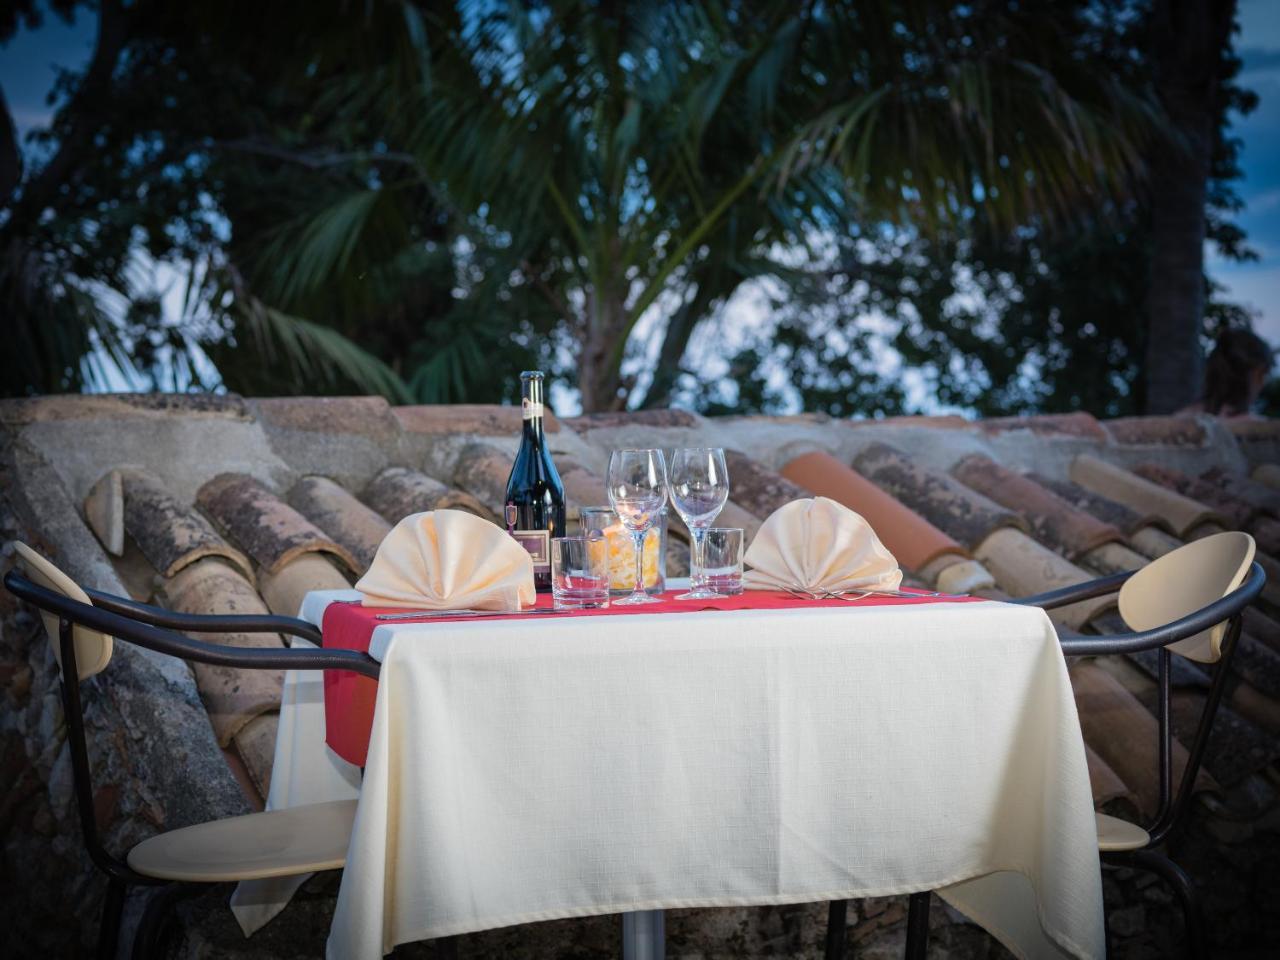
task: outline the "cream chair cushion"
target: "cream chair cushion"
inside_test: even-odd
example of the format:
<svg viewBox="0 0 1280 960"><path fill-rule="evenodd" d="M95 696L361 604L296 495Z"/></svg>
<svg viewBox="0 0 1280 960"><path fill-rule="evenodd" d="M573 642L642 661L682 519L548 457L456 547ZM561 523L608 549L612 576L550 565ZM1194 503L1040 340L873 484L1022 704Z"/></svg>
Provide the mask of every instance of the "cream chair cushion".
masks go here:
<svg viewBox="0 0 1280 960"><path fill-rule="evenodd" d="M1139 849L1147 845L1150 838L1146 830L1130 822L1101 813L1095 813L1099 850L1103 852L1112 852Z"/></svg>
<svg viewBox="0 0 1280 960"><path fill-rule="evenodd" d="M1221 532L1189 543L1151 562L1126 581L1119 594L1119 610L1127 625L1135 631L1143 631L1166 625L1201 609L1231 593L1244 581L1255 556L1255 544L1252 536L1239 532ZM1217 662L1227 625L1223 623L1168 646L1172 651L1199 662Z"/></svg>
<svg viewBox="0 0 1280 960"><path fill-rule="evenodd" d="M356 799L312 804L218 820L162 833L134 846L126 859L131 868L145 876L184 882L222 882L263 879L340 868L344 865L356 809Z"/></svg>
<svg viewBox="0 0 1280 960"><path fill-rule="evenodd" d="M58 567L24 543L14 540L13 547L27 572L28 578L38 585L59 593L71 599L91 605L91 600L81 587ZM75 655L79 678L83 680L102 671L109 663L112 653L112 637L76 624L73 628ZM42 619L57 662L61 668L61 650L59 636L60 618L55 614L42 611Z"/></svg>

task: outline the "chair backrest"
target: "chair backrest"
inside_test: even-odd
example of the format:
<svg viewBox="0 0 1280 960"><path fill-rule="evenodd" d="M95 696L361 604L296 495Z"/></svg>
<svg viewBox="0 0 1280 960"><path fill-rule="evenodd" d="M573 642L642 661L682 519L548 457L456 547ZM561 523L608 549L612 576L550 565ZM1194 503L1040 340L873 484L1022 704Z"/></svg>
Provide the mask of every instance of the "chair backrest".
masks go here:
<svg viewBox="0 0 1280 960"><path fill-rule="evenodd" d="M1136 632L1166 625L1201 609L1231 593L1244 581L1255 556L1255 543L1252 537L1242 532L1222 532L1193 541L1151 562L1126 581L1119 594L1119 610L1127 625ZM1168 649L1197 662L1217 662L1227 626L1225 622L1169 645Z"/></svg>
<svg viewBox="0 0 1280 960"><path fill-rule="evenodd" d="M81 587L58 567L24 543L16 541L12 544L27 571L29 579L41 586L83 603L92 604L91 600ZM111 636L76 624L73 629L77 670L81 680L101 672L110 661L113 641ZM57 615L42 611L42 619L53 649L55 659L61 667L61 648L59 636L60 619Z"/></svg>

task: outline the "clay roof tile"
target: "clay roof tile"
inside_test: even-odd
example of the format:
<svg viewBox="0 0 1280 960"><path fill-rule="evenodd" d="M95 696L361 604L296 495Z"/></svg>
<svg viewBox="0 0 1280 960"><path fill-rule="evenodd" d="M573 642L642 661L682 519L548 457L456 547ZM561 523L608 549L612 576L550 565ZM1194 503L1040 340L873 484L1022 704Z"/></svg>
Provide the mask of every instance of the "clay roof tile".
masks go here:
<svg viewBox="0 0 1280 960"><path fill-rule="evenodd" d="M1202 446L1208 437L1203 424L1196 417L1185 415L1169 416L1142 416L1107 420L1104 426L1116 443L1130 445Z"/></svg>
<svg viewBox="0 0 1280 960"><path fill-rule="evenodd" d="M361 499L388 523L393 525L410 514L437 509L454 509L472 513L485 519L496 521L497 514L473 495L449 486L416 470L397 466L384 469L362 490Z"/></svg>
<svg viewBox="0 0 1280 960"><path fill-rule="evenodd" d="M697 427L704 422L703 418L689 411L674 409L647 409L644 410L594 413L564 419L564 423L578 433L583 433L597 429L607 429L631 426L638 426L659 428L680 427Z"/></svg>
<svg viewBox="0 0 1280 960"><path fill-rule="evenodd" d="M390 523L344 488L326 477L308 476L298 481L290 491L288 497L289 504L350 552L358 565L354 572L361 573L371 564L378 547L391 528Z"/></svg>
<svg viewBox="0 0 1280 960"><path fill-rule="evenodd" d="M878 441L866 447L854 460L855 469L967 548L972 551L999 527L1013 527L1025 531L1027 525L1021 517L945 474L925 468L901 451Z"/></svg>
<svg viewBox="0 0 1280 960"><path fill-rule="evenodd" d="M171 577L190 564L207 557L221 557L253 581L252 566L243 554L229 545L204 516L191 505L183 503L170 493L160 479L147 471L134 468L121 468L107 472L92 488L86 502L86 513L95 532L113 554L119 555L120 551L111 548L119 538L112 527L117 519L152 567L164 577ZM119 504L106 503L118 495Z"/></svg>
<svg viewBox="0 0 1280 960"><path fill-rule="evenodd" d="M462 435L518 437L522 428L522 412L519 406L506 405L451 404L447 405L415 405L394 407L391 411L407 433L436 436L447 435L453 436ZM544 416L544 430L548 433L559 433L560 423L551 411L547 410Z"/></svg>
<svg viewBox="0 0 1280 960"><path fill-rule="evenodd" d="M816 495L828 497L861 514L901 565L910 571L920 571L944 554L968 555L962 546L924 518L849 467L824 452L815 451L793 459L782 468L782 475Z"/></svg>
<svg viewBox="0 0 1280 960"><path fill-rule="evenodd" d="M999 434L1020 430L1026 430L1041 436L1058 437L1106 442L1109 436L1095 417L1085 412L1003 417L985 419L977 422L985 434Z"/></svg>
<svg viewBox="0 0 1280 960"><path fill-rule="evenodd" d="M1008 508L1016 511L1027 519L1036 538L1058 550L1070 558L1076 559L1105 544L1124 541L1123 535L1119 529L1078 508L1030 478L1007 469L982 454L974 454L962 459L952 469L952 473L966 485Z"/></svg>
<svg viewBox="0 0 1280 960"><path fill-rule="evenodd" d="M1206 505L1220 512L1233 528L1244 529L1257 511L1247 502L1230 494L1222 488L1203 479L1192 477L1166 465L1154 463L1142 463L1133 467L1133 472L1137 475Z"/></svg>
<svg viewBox="0 0 1280 960"><path fill-rule="evenodd" d="M331 554L351 570L359 569L358 562L347 549L332 540L296 510L269 490L257 479L245 474L223 473L205 483L198 492L197 503L267 574L274 573L301 553L318 552Z"/></svg>
<svg viewBox="0 0 1280 960"><path fill-rule="evenodd" d="M1070 479L1093 492L1118 502L1142 514L1155 514L1164 519L1179 536L1185 536L1198 527L1207 523L1224 524L1225 518L1208 506L1157 484L1120 467L1087 454L1080 454L1074 458L1070 467Z"/></svg>

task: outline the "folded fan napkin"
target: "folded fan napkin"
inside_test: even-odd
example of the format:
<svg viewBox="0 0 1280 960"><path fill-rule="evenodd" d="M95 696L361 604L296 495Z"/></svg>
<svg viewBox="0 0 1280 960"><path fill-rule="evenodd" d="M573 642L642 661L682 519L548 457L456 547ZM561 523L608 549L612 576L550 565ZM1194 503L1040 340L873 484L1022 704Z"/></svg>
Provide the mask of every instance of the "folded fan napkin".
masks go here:
<svg viewBox="0 0 1280 960"><path fill-rule="evenodd" d="M487 610L516 610L536 603L532 558L520 544L492 522L462 511L443 509L410 515L399 522L383 540L367 573L356 583L364 606L407 607L436 610L466 609Z"/></svg>
<svg viewBox="0 0 1280 960"><path fill-rule="evenodd" d="M882 544L871 527L861 515L826 497L792 501L773 512L765 521L744 556L744 562L752 568L744 576L744 585L749 589L778 589L795 588L812 591L870 589L895 590L900 586L902 575L895 558Z"/></svg>

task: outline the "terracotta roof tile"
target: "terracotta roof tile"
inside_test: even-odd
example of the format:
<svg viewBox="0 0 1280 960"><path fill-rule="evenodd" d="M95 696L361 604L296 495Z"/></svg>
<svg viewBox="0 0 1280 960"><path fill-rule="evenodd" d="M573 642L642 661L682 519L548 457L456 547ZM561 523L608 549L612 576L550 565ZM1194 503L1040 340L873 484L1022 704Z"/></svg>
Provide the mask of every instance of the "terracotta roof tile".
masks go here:
<svg viewBox="0 0 1280 960"><path fill-rule="evenodd" d="M1193 416L1145 416L1114 419L1105 422L1106 429L1117 443L1129 445L1153 445L1202 446L1208 437L1202 423Z"/></svg>
<svg viewBox="0 0 1280 960"><path fill-rule="evenodd" d="M978 561L954 554L940 556L920 570L920 576L936 590L947 593L983 595L989 599L1006 599L1007 595L997 589L994 575Z"/></svg>
<svg viewBox="0 0 1280 960"><path fill-rule="evenodd" d="M512 467L511 455L485 443L474 443L465 447L459 455L453 469L452 480L458 487L472 494L497 517L501 516L504 504L506 486Z"/></svg>
<svg viewBox="0 0 1280 960"><path fill-rule="evenodd" d="M963 547L932 524L849 467L824 452L815 451L793 459L782 468L782 475L816 495L825 496L862 514L902 567L919 572L943 554L968 555Z"/></svg>
<svg viewBox="0 0 1280 960"><path fill-rule="evenodd" d="M1280 704L1280 653L1269 647L1263 642L1247 634L1242 634L1239 641L1232 665L1233 670L1268 697ZM1280 733L1280 727L1276 727L1273 732Z"/></svg>
<svg viewBox="0 0 1280 960"><path fill-rule="evenodd" d="M565 455L556 456L557 468L564 486L567 506L571 519L576 517L581 507L609 506L604 478L572 457Z"/></svg>
<svg viewBox="0 0 1280 960"><path fill-rule="evenodd" d="M269 793L278 729L279 713L272 712L253 717L234 737L231 746L241 763L258 797L265 799Z"/></svg>
<svg viewBox="0 0 1280 960"><path fill-rule="evenodd" d="M362 573L371 563L379 545L392 527L389 522L342 487L326 477L308 476L298 481L290 491L288 497L289 504L350 552L358 566L354 572Z"/></svg>
<svg viewBox="0 0 1280 960"><path fill-rule="evenodd" d="M1236 417L1234 418L1224 418L1219 421L1240 441L1265 441L1280 440L1280 419L1262 419L1250 417Z"/></svg>
<svg viewBox="0 0 1280 960"><path fill-rule="evenodd" d="M268 426L303 431L336 434L375 434L390 435L396 433L397 425L385 398L374 396L351 397L284 397L252 399L248 402L260 421Z"/></svg>
<svg viewBox="0 0 1280 960"><path fill-rule="evenodd" d="M272 613L287 616L297 616L307 593L313 590L334 590L347 589L352 586L353 579L345 575L322 553L311 552L299 554L272 572L264 573L260 580L260 593Z"/></svg>
<svg viewBox="0 0 1280 960"><path fill-rule="evenodd" d="M109 491L118 491L121 498L120 513L124 529L136 544L150 565L164 577L171 577L190 564L207 557L221 557L238 569L252 582L253 569L245 555L230 546L201 513L171 495L160 479L147 471L131 468L108 471L91 492L90 498L107 496Z"/></svg>
<svg viewBox="0 0 1280 960"><path fill-rule="evenodd" d="M1180 537L1206 523L1222 523L1225 518L1209 507L1115 465L1086 454L1080 454L1073 459L1070 469L1070 479L1091 491L1116 501L1142 514L1155 514L1164 519Z"/></svg>
<svg viewBox="0 0 1280 960"><path fill-rule="evenodd" d="M999 434L1019 430L1027 430L1037 435L1099 441L1105 443L1109 436L1096 418L1085 412L1069 413L991 418L978 421L978 425L986 434Z"/></svg>
<svg viewBox="0 0 1280 960"><path fill-rule="evenodd" d="M901 451L879 442L867 446L854 460L855 469L970 550L975 550L995 529L1011 526L1025 531L1027 525L1022 518L962 484L950 476L924 468Z"/></svg>
<svg viewBox="0 0 1280 960"><path fill-rule="evenodd" d="M485 519L496 522L497 514L473 495L449 486L416 470L398 466L385 469L372 480L361 493L361 499L387 522L393 525L410 514L437 509L454 509L472 513Z"/></svg>
<svg viewBox="0 0 1280 960"><path fill-rule="evenodd" d="M1139 810L1148 818L1155 815L1159 801L1158 761L1155 746L1159 742L1156 719L1133 694L1097 662L1087 661L1072 664L1070 673L1082 730L1086 743L1100 755L1132 791ZM1175 784L1189 757L1184 746L1175 740L1174 754Z"/></svg>
<svg viewBox="0 0 1280 960"><path fill-rule="evenodd" d="M1232 528L1244 529L1256 512L1252 505L1229 494L1220 487L1201 479L1192 477L1165 465L1152 463L1142 463L1133 467L1134 473L1169 490L1174 491L1217 510Z"/></svg>
<svg viewBox="0 0 1280 960"><path fill-rule="evenodd" d="M192 664L198 687L220 746L226 747L238 731L255 716L278 708L283 676L281 672L265 670L240 670L196 662ZM188 566L168 581L162 589L165 606L186 613L207 614L265 614L270 611L242 574L218 559L205 559ZM205 638L233 646L277 648L283 645L276 634L220 634Z"/></svg>
<svg viewBox="0 0 1280 960"><path fill-rule="evenodd" d="M1091 793L1096 807L1100 807L1112 801L1123 798L1135 803L1135 797L1120 777L1087 743L1085 747L1086 759L1090 781Z"/></svg>
<svg viewBox="0 0 1280 960"><path fill-rule="evenodd" d="M123 482L119 470L109 470L91 488L84 501L84 510L86 522L110 555L119 557L123 552L125 535Z"/></svg>
<svg viewBox="0 0 1280 960"><path fill-rule="evenodd" d="M975 556L995 575L998 585L1014 597L1023 597L1091 580L1090 574L1019 530L1008 527L1001 527L992 531L975 549ZM1079 631L1115 606L1115 597L1100 597L1047 611L1050 617L1056 623Z"/></svg>
<svg viewBox="0 0 1280 960"><path fill-rule="evenodd" d="M1207 480L1191 477L1171 468L1155 464L1141 464L1134 468L1136 473L1145 478L1211 506L1225 517L1226 524L1234 529L1246 530L1252 534L1262 552L1273 555L1280 553L1280 522L1260 514L1250 502Z"/></svg>
<svg viewBox="0 0 1280 960"><path fill-rule="evenodd" d="M1254 481L1261 483L1274 489L1280 489L1280 465L1270 464L1262 464L1255 469L1251 476Z"/></svg>
<svg viewBox="0 0 1280 960"><path fill-rule="evenodd" d="M562 421L576 432L583 433L591 430L635 426L662 428L677 427L696 427L704 422L703 418L688 411L675 409L645 410L598 413L584 415L572 418L566 418Z"/></svg>
<svg viewBox="0 0 1280 960"><path fill-rule="evenodd" d="M74 420L169 419L179 416L194 419L218 418L248 421L252 419L244 400L236 394L149 394L64 394L39 397L0 400L0 423L14 426L36 422Z"/></svg>
<svg viewBox="0 0 1280 960"><path fill-rule="evenodd" d="M786 503L811 496L808 491L740 451L726 448L725 455L734 500L755 516L764 519Z"/></svg>
<svg viewBox="0 0 1280 960"><path fill-rule="evenodd" d="M1219 466L1213 466L1201 473L1201 479L1220 488L1232 496L1244 500L1260 511L1264 511L1274 517L1280 517L1280 491L1273 486L1255 479L1235 475Z"/></svg>
<svg viewBox="0 0 1280 960"><path fill-rule="evenodd" d="M860 427L913 427L937 429L972 429L977 427L978 423L958 415L902 415L875 419L858 419L846 421L849 425Z"/></svg>
<svg viewBox="0 0 1280 960"><path fill-rule="evenodd" d="M328 537L301 514L270 491L258 480L245 474L223 473L204 483L197 496L197 504L268 574L273 573L304 552L330 553L350 569L358 569L358 563L349 551Z"/></svg>
<svg viewBox="0 0 1280 960"><path fill-rule="evenodd" d="M1090 490L1072 481L1051 478L1037 472L1028 473L1029 478L1057 495L1080 511L1091 515L1103 522L1131 535L1144 528L1153 526L1172 533L1172 527L1161 517L1152 513L1142 513Z"/></svg>
<svg viewBox="0 0 1280 960"><path fill-rule="evenodd" d="M391 410L405 432L435 436L448 435L453 436L464 435L518 437L522 429L522 412L520 406L504 405L457 404L453 405L417 405L396 407ZM548 433L559 433L560 423L551 411L547 410L544 417L544 430Z"/></svg>
<svg viewBox="0 0 1280 960"><path fill-rule="evenodd" d="M952 474L967 485L1002 505L1021 514L1030 524L1034 536L1075 560L1103 544L1124 540L1120 530L1077 508L1028 477L1009 470L982 454L974 454L960 460L952 469Z"/></svg>

